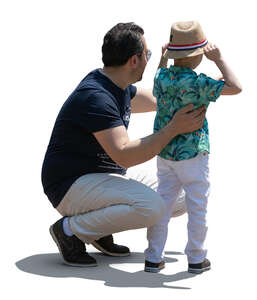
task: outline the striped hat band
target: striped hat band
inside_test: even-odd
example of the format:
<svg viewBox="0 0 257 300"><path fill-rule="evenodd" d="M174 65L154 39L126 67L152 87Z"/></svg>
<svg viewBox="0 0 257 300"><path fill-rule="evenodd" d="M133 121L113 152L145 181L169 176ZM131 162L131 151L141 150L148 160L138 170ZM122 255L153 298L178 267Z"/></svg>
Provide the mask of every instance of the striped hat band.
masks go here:
<svg viewBox="0 0 257 300"><path fill-rule="evenodd" d="M204 46L208 43L207 39L205 39L202 41L197 43L184 45L175 45L169 44L168 46L168 50L177 51L184 50L182 51L196 49Z"/></svg>

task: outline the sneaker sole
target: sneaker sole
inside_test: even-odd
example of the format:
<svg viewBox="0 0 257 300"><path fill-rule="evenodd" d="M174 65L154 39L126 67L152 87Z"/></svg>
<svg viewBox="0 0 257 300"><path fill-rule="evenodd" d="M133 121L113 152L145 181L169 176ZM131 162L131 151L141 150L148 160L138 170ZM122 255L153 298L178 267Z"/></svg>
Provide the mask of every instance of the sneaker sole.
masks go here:
<svg viewBox="0 0 257 300"><path fill-rule="evenodd" d="M211 269L210 265L209 267L204 268L202 269L198 269L188 268L188 272L191 273L196 274L200 274Z"/></svg>
<svg viewBox="0 0 257 300"><path fill-rule="evenodd" d="M165 266L163 266L159 268L145 267L144 271L146 272L157 273L161 271L161 270L165 268Z"/></svg>
<svg viewBox="0 0 257 300"><path fill-rule="evenodd" d="M98 244L94 242L92 242L91 245L93 245L96 249L109 256L119 257L123 257L130 256L131 253L130 252L124 253L114 253L110 252L103 248Z"/></svg>
<svg viewBox="0 0 257 300"><path fill-rule="evenodd" d="M63 256L60 245L59 244L58 240L55 235L53 228L53 224L49 229L51 235L59 250L59 252L65 264L70 266L79 267L93 267L97 266L97 263L93 264L79 264L73 263L66 261L64 257Z"/></svg>

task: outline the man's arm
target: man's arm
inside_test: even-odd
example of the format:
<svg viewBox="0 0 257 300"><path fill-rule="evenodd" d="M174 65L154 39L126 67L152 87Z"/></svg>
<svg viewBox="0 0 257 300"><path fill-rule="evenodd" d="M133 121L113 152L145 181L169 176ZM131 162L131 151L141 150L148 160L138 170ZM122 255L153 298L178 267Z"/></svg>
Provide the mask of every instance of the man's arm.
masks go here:
<svg viewBox="0 0 257 300"><path fill-rule="evenodd" d="M140 113L147 112L156 111L156 100L154 96L152 95L152 91L149 89L137 88L136 96L132 99L131 100L131 112L134 113Z"/></svg>
<svg viewBox="0 0 257 300"><path fill-rule="evenodd" d="M205 115L205 107L202 107L196 110L192 111L194 105L190 104L177 112L169 123L164 128L153 134L143 138L131 142L124 126L120 126L93 133L95 137L105 151L117 164L126 168L148 161L158 154L173 138L179 134L195 131L196 130L203 126Z"/></svg>

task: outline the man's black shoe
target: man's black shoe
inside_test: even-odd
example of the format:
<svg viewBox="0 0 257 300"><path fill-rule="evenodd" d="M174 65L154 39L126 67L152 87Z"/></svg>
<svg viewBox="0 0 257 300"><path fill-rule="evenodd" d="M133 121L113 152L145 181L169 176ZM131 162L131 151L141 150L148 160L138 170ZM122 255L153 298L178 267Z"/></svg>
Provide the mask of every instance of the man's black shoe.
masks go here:
<svg viewBox="0 0 257 300"><path fill-rule="evenodd" d="M203 272L207 271L211 269L211 265L210 261L206 258L202 263L194 264L189 264L188 267L188 271L189 273L200 274Z"/></svg>
<svg viewBox="0 0 257 300"><path fill-rule="evenodd" d="M108 235L95 241L91 243L95 248L107 255L111 256L115 256L119 257L128 256L130 255L130 251L128 247L115 244L114 244L112 235Z"/></svg>
<svg viewBox="0 0 257 300"><path fill-rule="evenodd" d="M145 267L144 271L146 272L157 273L164 268L165 268L165 263L166 262L162 261L159 263L155 263L145 260Z"/></svg>
<svg viewBox="0 0 257 300"><path fill-rule="evenodd" d="M97 266L97 261L86 252L86 248L84 243L74 235L72 236L68 236L64 233L62 224L64 219L64 217L50 227L50 233L52 237L57 245L60 253L66 265L67 264L73 266L86 267L90 267Z"/></svg>

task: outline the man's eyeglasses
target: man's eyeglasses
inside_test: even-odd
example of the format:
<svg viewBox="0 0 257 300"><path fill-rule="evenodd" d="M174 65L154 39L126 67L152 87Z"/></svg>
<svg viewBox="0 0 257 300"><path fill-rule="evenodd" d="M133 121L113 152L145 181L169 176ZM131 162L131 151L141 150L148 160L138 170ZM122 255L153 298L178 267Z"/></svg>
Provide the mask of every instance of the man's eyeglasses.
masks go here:
<svg viewBox="0 0 257 300"><path fill-rule="evenodd" d="M151 50L148 49L144 52L140 54L137 54L138 57L141 57L143 53L145 53L146 58L147 62L150 60L152 54Z"/></svg>
<svg viewBox="0 0 257 300"><path fill-rule="evenodd" d="M148 49L146 52L146 55L147 63L150 59L152 54L151 50Z"/></svg>

